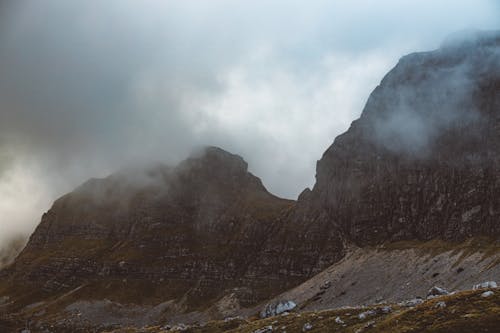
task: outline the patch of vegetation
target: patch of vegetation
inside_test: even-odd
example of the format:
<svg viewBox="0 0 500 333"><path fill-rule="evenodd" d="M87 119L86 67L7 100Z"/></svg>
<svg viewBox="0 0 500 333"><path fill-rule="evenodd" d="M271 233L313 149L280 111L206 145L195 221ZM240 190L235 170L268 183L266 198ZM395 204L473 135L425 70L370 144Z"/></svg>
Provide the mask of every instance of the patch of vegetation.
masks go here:
<svg viewBox="0 0 500 333"><path fill-rule="evenodd" d="M498 332L500 327L500 290L496 289L494 295L486 298L480 296L485 290L463 292L455 295L441 297L427 302L413 309L407 310L401 313L387 318L378 325L376 329L369 332L428 332L437 333L454 332L458 333L487 332ZM445 302L446 307L442 308L437 306L438 302Z"/></svg>
<svg viewBox="0 0 500 333"><path fill-rule="evenodd" d="M392 312L385 313L380 305L358 308L347 308L310 312L294 313L263 319L244 320L240 319L221 321L213 321L204 325L187 327L183 332L192 333L217 333L221 332L236 333L252 333L267 327L272 327L273 332L284 332L293 333L304 332L307 323L312 327L306 332L317 333L337 332L354 333L409 333L413 332L440 333L455 333L498 332L500 327L500 289L496 288L492 297L480 297L484 290L467 291L426 301L422 304L412 308L404 308L394 304L391 305ZM108 331L115 333L163 333L175 331L176 327L156 326L138 330L130 328ZM445 306L439 306L439 302L445 302ZM360 313L370 313L364 316Z"/></svg>
<svg viewBox="0 0 500 333"><path fill-rule="evenodd" d="M413 250L425 256L435 256L447 252L451 252L451 255L460 255L454 265L457 266L462 262L462 260L475 253L483 253L481 260L487 259L500 253L500 242L496 239L485 237L475 237L463 242L452 242L435 239L423 242L417 240L401 241L382 244L382 245L376 248L381 251L390 250ZM500 259L497 259L493 265L496 265Z"/></svg>

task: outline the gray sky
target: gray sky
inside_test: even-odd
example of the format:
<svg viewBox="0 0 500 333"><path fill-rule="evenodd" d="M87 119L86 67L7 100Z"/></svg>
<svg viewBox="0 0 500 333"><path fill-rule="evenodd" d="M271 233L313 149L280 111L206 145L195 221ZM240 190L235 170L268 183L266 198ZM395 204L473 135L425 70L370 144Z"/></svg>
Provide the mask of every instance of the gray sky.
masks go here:
<svg viewBox="0 0 500 333"><path fill-rule="evenodd" d="M369 94L400 56L410 52L436 48L448 33L464 29L500 29L500 5L495 0L429 1L379 0L324 1L214 0L207 1L99 0L14 0L0 2L0 244L16 232L29 234L54 199L91 177L104 176L122 167L150 161L178 162L198 145L216 145L242 156L249 162L251 171L261 178L270 191L283 197L294 198L306 187L313 185L316 161L337 135L346 130L352 120L358 117Z"/></svg>

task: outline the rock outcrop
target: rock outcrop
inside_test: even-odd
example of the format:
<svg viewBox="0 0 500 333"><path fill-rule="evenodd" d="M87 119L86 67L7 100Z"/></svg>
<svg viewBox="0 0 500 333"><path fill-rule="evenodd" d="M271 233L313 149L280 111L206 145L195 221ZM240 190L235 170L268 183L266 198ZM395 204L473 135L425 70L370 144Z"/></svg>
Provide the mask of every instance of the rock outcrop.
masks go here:
<svg viewBox="0 0 500 333"><path fill-rule="evenodd" d="M32 315L72 309L81 315L84 311L77 304L86 306L96 300L110 312L124 304L132 304L134 313L154 313L157 319L174 319L186 313L196 313L200 321L254 305L304 281L342 259L350 249L401 241L426 241L434 239L458 242L478 236L498 240L500 233L500 63L500 32L486 32L464 40L450 39L438 50L405 56L385 77L369 98L360 118L329 147L317 164L316 184L312 190L304 190L296 202L275 197L266 190L259 179L248 172L246 162L240 157L211 146L175 167L158 166L142 170L127 170L103 179L93 179L58 200L46 214L17 260L0 274L0 297L8 296L9 302L0 305L5 313ZM335 292L330 282L321 281L325 295ZM362 295L367 299L376 295Z"/></svg>
<svg viewBox="0 0 500 333"><path fill-rule="evenodd" d="M348 306L384 303L398 303L413 300L407 304L414 307L414 303L444 295L446 291L450 292L468 290L475 288L496 288L493 280L500 276L500 244L485 240L483 242L476 240L458 244L435 240L427 242L402 242L387 244L383 246L358 248L352 247L344 258L303 283L275 297L269 304L282 300L293 301L301 311L316 311Z"/></svg>
<svg viewBox="0 0 500 333"><path fill-rule="evenodd" d="M278 301L276 302L270 303L266 305L264 309L260 312L260 316L261 318L265 318L278 315L292 310L296 307L296 304L292 301Z"/></svg>
<svg viewBox="0 0 500 333"><path fill-rule="evenodd" d="M403 57L371 94L359 119L354 121L347 132L337 137L318 162L315 187L302 191L294 208L287 217L288 221L265 245L266 260L273 263L272 267L281 267L286 263L297 263L301 266L289 266L291 275L307 276L318 273L344 257L351 243L360 247L398 241L440 239L450 241L462 241L472 237L485 236L496 240L500 235L500 98L500 32L482 32L465 39L451 38L435 51L416 53Z"/></svg>
<svg viewBox="0 0 500 333"><path fill-rule="evenodd" d="M207 148L197 156L190 158L174 168L159 166L145 170L130 170L118 173L104 179L93 179L58 200L46 214L15 263L2 273L3 285L9 285L2 292L18 290L17 298L28 298L30 303L80 287L77 297L102 300L106 298L117 302L143 304L158 304L167 300L176 300L182 312L205 307L230 291L235 294L242 305L252 304L290 286L291 280L274 278L277 274L255 274L251 267L266 266L258 260L262 245L282 223L281 217L294 202L275 197L266 190L259 179L248 172L246 162L240 157L216 148Z"/></svg>
<svg viewBox="0 0 500 333"><path fill-rule="evenodd" d="M485 282L484 282L477 284L473 286L473 290L489 288L497 288L497 283L494 281L487 281Z"/></svg>
<svg viewBox="0 0 500 333"><path fill-rule="evenodd" d="M311 192L307 190L300 196L293 220L296 225L306 225L330 233L335 229L347 239L360 246L391 241L440 239L458 241L481 235L492 237L500 237L500 98L500 32L486 32L469 39L448 41L439 50L411 54L402 58L371 94L359 119L353 122L348 131L337 137L317 163L316 183ZM323 236L315 242L325 242L327 237Z"/></svg>

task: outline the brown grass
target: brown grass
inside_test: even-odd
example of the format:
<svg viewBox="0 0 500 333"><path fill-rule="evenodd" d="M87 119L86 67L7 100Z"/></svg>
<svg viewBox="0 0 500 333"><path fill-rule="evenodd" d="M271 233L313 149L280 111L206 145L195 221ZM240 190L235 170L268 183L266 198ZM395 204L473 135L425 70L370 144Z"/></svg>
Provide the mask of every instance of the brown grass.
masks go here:
<svg viewBox="0 0 500 333"><path fill-rule="evenodd" d="M212 321L201 327L192 327L183 332L192 333L217 333L221 332L236 333L250 333L267 326L272 326L274 332L285 332L289 333L302 332L306 322L312 325L311 333L341 332L346 333L408 333L412 332L433 333L470 333L487 332L496 333L500 331L500 289L496 289L494 296L484 298L479 295L485 290L467 291L427 301L412 309L403 308L397 305L391 305L394 311L386 315L378 311L376 315L370 316L364 319L359 319L358 315L362 312L369 310L377 310L381 306L375 306L363 308L341 309L299 313L291 313L286 316L280 316L259 320L248 320L237 319L229 322L219 321ZM132 333L142 332L147 333L170 332L158 326L138 330L130 328L111 331L115 333L123 332ZM446 303L446 308L439 308L435 305L442 300ZM340 325L334 320L338 317L345 323Z"/></svg>

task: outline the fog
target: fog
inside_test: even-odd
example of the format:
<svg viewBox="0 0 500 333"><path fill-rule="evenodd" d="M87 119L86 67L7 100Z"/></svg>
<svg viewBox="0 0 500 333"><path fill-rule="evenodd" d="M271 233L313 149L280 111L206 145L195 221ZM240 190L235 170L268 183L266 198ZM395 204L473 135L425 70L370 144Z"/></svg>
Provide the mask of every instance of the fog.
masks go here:
<svg viewBox="0 0 500 333"><path fill-rule="evenodd" d="M371 91L403 54L436 48L449 33L464 29L498 29L500 25L500 7L496 1L360 1L245 1L75 0L13 1L0 2L0 249L15 235L29 235L54 199L90 178L106 176L118 169L151 161L175 164L200 145L215 145L244 157L253 173L260 177L271 192L292 199L306 187L313 185L316 161L337 135L346 130L352 120L358 117Z"/></svg>
<svg viewBox="0 0 500 333"><path fill-rule="evenodd" d="M418 53L409 55L401 59L397 67L384 78L384 83L371 98L367 105L370 110L370 121L374 126L374 141L395 152L415 154L422 157L430 153L439 135L449 130L458 130L468 125L485 121L479 109L480 102L477 97L480 93L481 77L495 78L500 76L496 68L500 68L500 48L497 44L479 43L472 47L462 47L480 37L464 32L464 39L446 43L444 47L431 55ZM491 35L500 37L500 31L481 31L481 36ZM446 64L439 66L432 65L440 61Z"/></svg>

